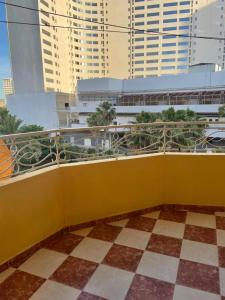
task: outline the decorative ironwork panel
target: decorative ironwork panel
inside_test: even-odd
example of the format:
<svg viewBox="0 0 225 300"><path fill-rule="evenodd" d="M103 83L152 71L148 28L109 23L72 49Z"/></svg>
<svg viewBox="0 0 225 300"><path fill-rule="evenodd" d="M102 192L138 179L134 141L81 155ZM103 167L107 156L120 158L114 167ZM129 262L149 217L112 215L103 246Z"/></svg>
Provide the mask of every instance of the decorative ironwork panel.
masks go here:
<svg viewBox="0 0 225 300"><path fill-rule="evenodd" d="M202 153L225 153L225 122L175 122L139 124L71 129L66 129L29 133L0 136L0 179L14 176L49 166L75 162L96 160L99 159L117 158L123 156L129 156L145 154L173 152Z"/></svg>

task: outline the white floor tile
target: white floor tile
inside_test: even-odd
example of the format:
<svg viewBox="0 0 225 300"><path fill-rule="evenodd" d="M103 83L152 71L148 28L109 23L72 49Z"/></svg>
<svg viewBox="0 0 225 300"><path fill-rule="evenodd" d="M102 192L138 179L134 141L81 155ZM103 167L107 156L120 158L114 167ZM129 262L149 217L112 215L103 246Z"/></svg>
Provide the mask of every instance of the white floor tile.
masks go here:
<svg viewBox="0 0 225 300"><path fill-rule="evenodd" d="M108 224L111 225L121 227L125 227L127 224L129 220L130 219L124 219L122 220L111 222Z"/></svg>
<svg viewBox="0 0 225 300"><path fill-rule="evenodd" d="M81 292L81 291L71 287L49 280L47 280L33 295L30 299L33 300L73 300L77 299Z"/></svg>
<svg viewBox="0 0 225 300"><path fill-rule="evenodd" d="M188 212L187 214L186 223L192 225L193 225L210 228L216 228L216 217L213 215L204 214L198 213Z"/></svg>
<svg viewBox="0 0 225 300"><path fill-rule="evenodd" d="M123 228L122 230L115 241L115 243L126 246L130 247L144 250L146 247L150 238L151 233L133 229L127 228Z"/></svg>
<svg viewBox="0 0 225 300"><path fill-rule="evenodd" d="M218 249L216 245L214 245L198 242L187 240L183 240L182 244L181 253L180 257L187 260L205 264L216 266L218 266Z"/></svg>
<svg viewBox="0 0 225 300"><path fill-rule="evenodd" d="M52 275L55 270L59 267L68 256L64 254L54 251L46 249L40 249L24 263L18 268L21 270L27 272L31 274L39 276L43 278L47 278L51 275Z"/></svg>
<svg viewBox="0 0 225 300"><path fill-rule="evenodd" d="M216 230L217 232L217 243L220 247L221 246L225 247L225 230Z"/></svg>
<svg viewBox="0 0 225 300"><path fill-rule="evenodd" d="M217 295L199 290L186 287L177 285L175 287L174 296L173 300L219 300L221 299L219 295Z"/></svg>
<svg viewBox="0 0 225 300"><path fill-rule="evenodd" d="M90 233L93 228L94 227L90 227L86 228L71 232L74 234L82 236L86 236Z"/></svg>
<svg viewBox="0 0 225 300"><path fill-rule="evenodd" d="M225 297L225 268L220 268L219 271L220 277L220 281L221 295Z"/></svg>
<svg viewBox="0 0 225 300"><path fill-rule="evenodd" d="M225 217L225 212L215 212L216 217L217 216L220 216Z"/></svg>
<svg viewBox="0 0 225 300"><path fill-rule="evenodd" d="M87 260L99 263L102 262L102 261L108 252L112 245L112 243L95 239L87 237L86 236L72 252L70 255L76 257Z"/></svg>
<svg viewBox="0 0 225 300"><path fill-rule="evenodd" d="M158 221L157 219L155 226L153 230L153 233L159 234L172 237L179 238L183 238L185 226L185 224L169 221L167 221L159 219Z"/></svg>
<svg viewBox="0 0 225 300"><path fill-rule="evenodd" d="M160 214L160 211L154 211L143 215L143 217L147 217L155 219L159 219L158 218Z"/></svg>
<svg viewBox="0 0 225 300"><path fill-rule="evenodd" d="M143 255L138 267L137 272L139 274L161 280L173 283L175 283L177 275L178 267L179 263L179 259L174 257L164 255L156 253L146 251Z"/></svg>
<svg viewBox="0 0 225 300"><path fill-rule="evenodd" d="M85 288L85 291L104 298L112 300L122 300L124 299L131 284L134 274L130 272L111 267L103 265L100 265L93 275Z"/></svg>

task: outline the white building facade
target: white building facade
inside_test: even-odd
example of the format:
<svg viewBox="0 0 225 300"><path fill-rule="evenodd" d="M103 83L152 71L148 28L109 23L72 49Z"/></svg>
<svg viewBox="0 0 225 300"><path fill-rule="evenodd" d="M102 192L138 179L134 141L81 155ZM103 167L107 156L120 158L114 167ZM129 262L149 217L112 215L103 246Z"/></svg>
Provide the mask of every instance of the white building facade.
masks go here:
<svg viewBox="0 0 225 300"><path fill-rule="evenodd" d="M46 130L53 129L70 127L72 122L76 122L77 118L77 114L70 111L70 107L75 105L75 100L74 95L65 94L61 93L56 93L38 93L18 94L12 95L7 97L7 107L11 114L23 121L23 125L33 125L33 124L41 126Z"/></svg>
<svg viewBox="0 0 225 300"><path fill-rule="evenodd" d="M218 120L218 110L221 105L225 104L225 71L212 72L213 65L203 66L204 71L208 66L208 72L200 72L200 66L196 66L193 71L187 74L173 75L158 77L131 79L127 80L107 79L98 79L82 80L78 82L78 104L70 109L79 115L79 124L73 124L74 127L79 126L87 126L87 119L90 114L96 111L97 106L103 101L108 101L112 103L116 109L117 115L115 122L117 124L126 124L135 121L137 115L143 111L148 112L161 112L173 106L175 110L186 109L193 110L201 116L211 121Z"/></svg>
<svg viewBox="0 0 225 300"><path fill-rule="evenodd" d="M47 129L71 127L87 127L87 119L91 113L96 112L96 108L104 101L108 101L115 107L117 115L115 125L127 124L135 121L137 115L143 111L148 112L161 112L171 107L176 110L189 109L194 111L201 116L210 121L218 121L218 110L220 106L225 104L225 71L215 71L219 68L213 64L199 65L191 68L191 72L186 74L171 75L156 77L129 79L125 80L106 78L79 80L77 86L77 96L60 93L39 93L17 94L7 97L7 106L11 114L15 115L22 120L24 124L35 124L40 125Z"/></svg>

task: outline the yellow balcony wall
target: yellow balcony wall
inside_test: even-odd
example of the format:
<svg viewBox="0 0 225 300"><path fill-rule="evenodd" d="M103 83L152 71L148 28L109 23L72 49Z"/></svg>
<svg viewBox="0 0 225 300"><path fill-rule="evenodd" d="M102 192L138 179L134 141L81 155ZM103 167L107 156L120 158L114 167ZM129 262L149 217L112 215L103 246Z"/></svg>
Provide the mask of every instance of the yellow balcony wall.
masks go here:
<svg viewBox="0 0 225 300"><path fill-rule="evenodd" d="M166 203L220 206L225 206L224 179L225 155L171 154L158 154L129 158L121 158L117 161L113 160L73 164L52 167L0 182L0 264L6 261L64 227L123 213Z"/></svg>
<svg viewBox="0 0 225 300"><path fill-rule="evenodd" d="M154 155L150 157L145 156L136 158L120 159L115 161L87 163L78 165L70 165L61 169L61 176L64 186L64 196L66 200L65 212L67 225L75 224L128 212L157 205L162 203L163 189L162 181L163 163L163 155Z"/></svg>
<svg viewBox="0 0 225 300"><path fill-rule="evenodd" d="M224 191L225 183L225 154L170 154L164 155L164 186L163 191L164 189L163 203L200 205L217 206L225 206L225 195Z"/></svg>
<svg viewBox="0 0 225 300"><path fill-rule="evenodd" d="M52 234L62 228L64 221L64 216L62 206L62 186L60 184L59 171L54 167L47 170L49 171L44 170L24 175L13 179L9 179L4 182L0 182L0 264L5 261L11 258Z"/></svg>

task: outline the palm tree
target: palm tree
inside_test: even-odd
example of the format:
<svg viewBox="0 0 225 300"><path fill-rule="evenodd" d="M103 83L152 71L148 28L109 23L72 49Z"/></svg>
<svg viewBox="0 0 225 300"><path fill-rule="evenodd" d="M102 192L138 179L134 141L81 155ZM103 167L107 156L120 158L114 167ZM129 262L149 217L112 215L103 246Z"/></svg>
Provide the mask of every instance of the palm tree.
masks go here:
<svg viewBox="0 0 225 300"><path fill-rule="evenodd" d="M95 126L106 126L112 124L113 121L116 117L116 111L112 104L106 101L104 102L102 102L97 108L95 113L90 114L90 115L87 120L88 126L92 127Z"/></svg>
<svg viewBox="0 0 225 300"><path fill-rule="evenodd" d="M112 104L106 101L103 101L97 108L95 113L90 114L90 115L87 120L88 125L89 127L100 126L107 126L111 124L116 117L116 111ZM107 138L108 130L104 128L104 133L102 137L100 135L100 140L98 136L96 137L97 151L99 151L98 147L100 142L102 141L102 145L100 148L104 150L107 150ZM108 140L110 144L111 143L110 132L109 134Z"/></svg>
<svg viewBox="0 0 225 300"><path fill-rule="evenodd" d="M185 128L174 128L168 125L167 127L166 136L163 130L163 125L157 125L149 128L145 127L138 127L136 131L134 131L129 141L131 146L135 147L138 149L146 149L154 151L160 147L166 142L168 146L172 149L176 149L176 148L180 151L182 147L187 148L185 149L193 148L197 140L198 140L203 136L204 132L204 128L200 125L186 125ZM143 112L136 117L136 123L153 123L157 121L166 122L178 122L182 121L186 122L191 121L198 121L200 118L195 112L188 109L186 110L181 110L175 111L172 107L168 109L161 112L163 113L153 113Z"/></svg>
<svg viewBox="0 0 225 300"><path fill-rule="evenodd" d="M150 123L155 122L161 118L161 114L160 113L156 113L146 112L142 111L141 113L136 116L136 122L134 123Z"/></svg>

